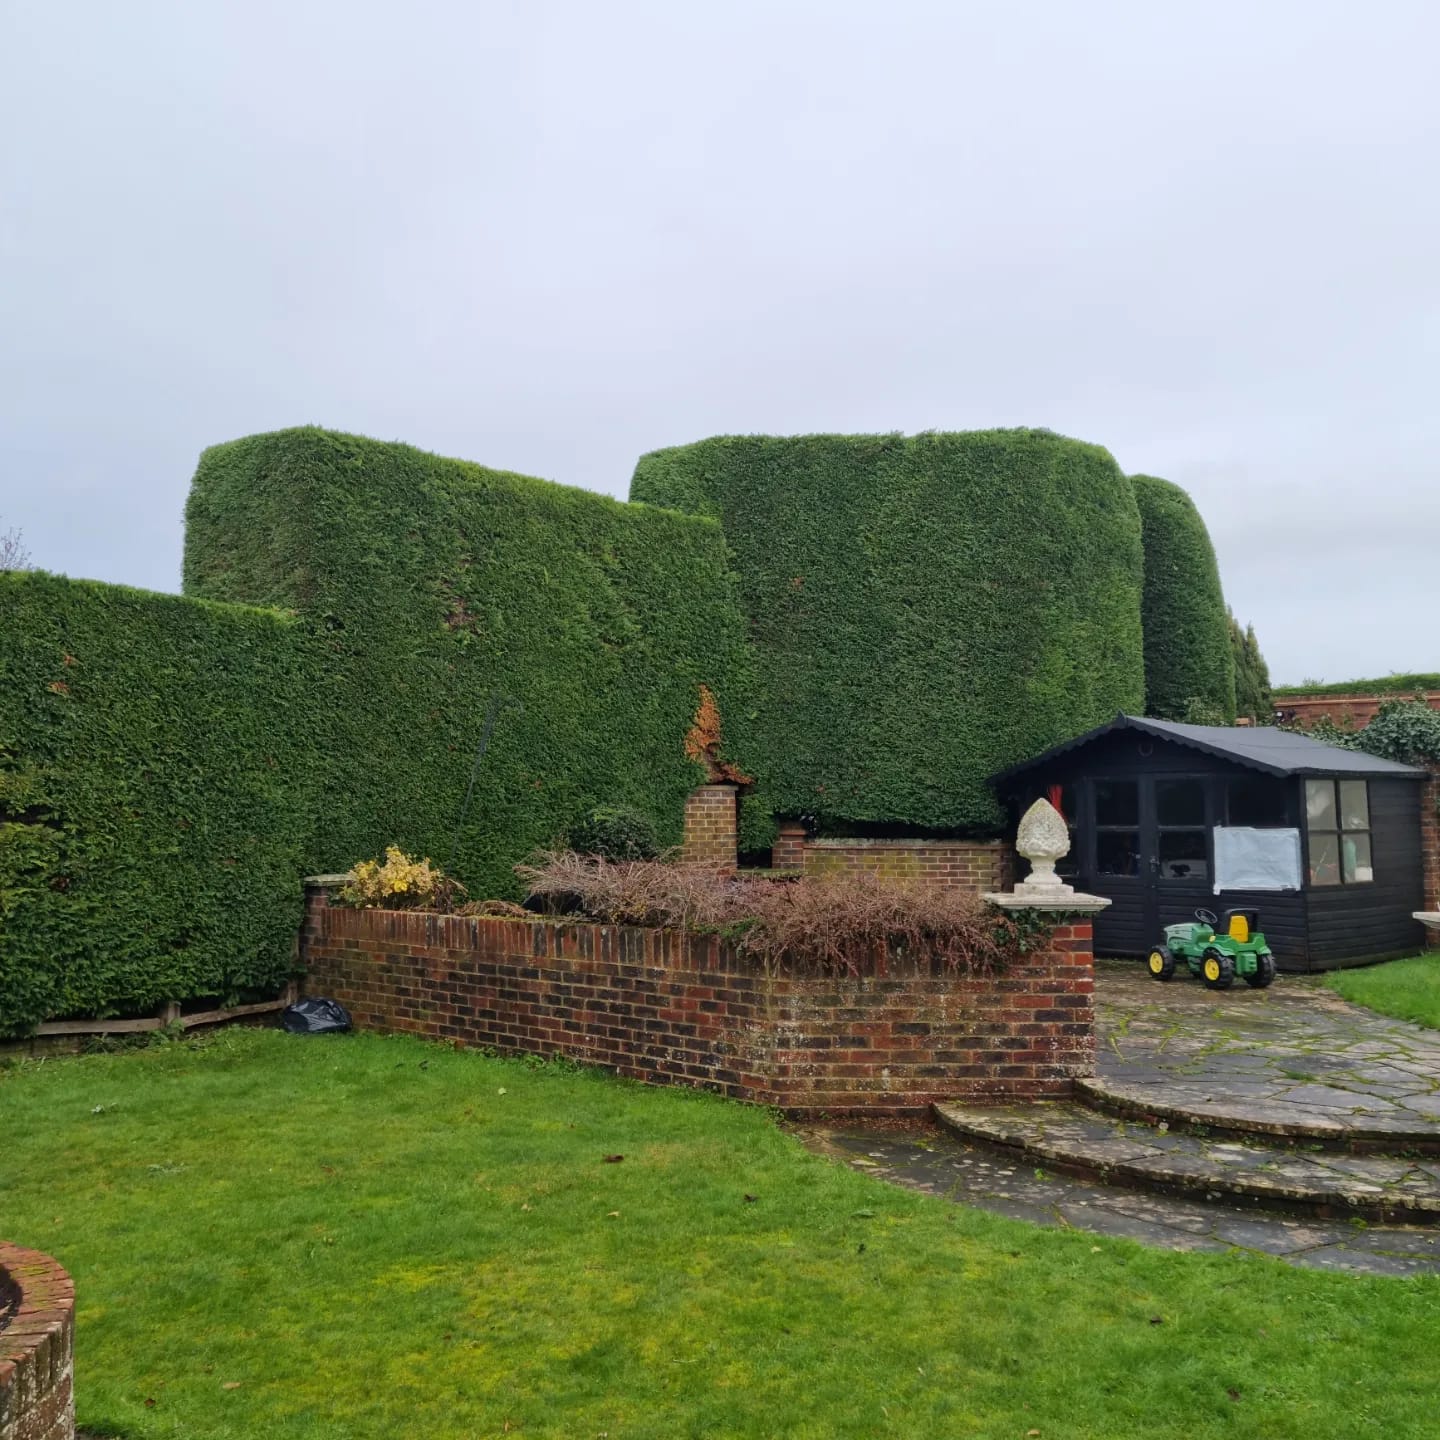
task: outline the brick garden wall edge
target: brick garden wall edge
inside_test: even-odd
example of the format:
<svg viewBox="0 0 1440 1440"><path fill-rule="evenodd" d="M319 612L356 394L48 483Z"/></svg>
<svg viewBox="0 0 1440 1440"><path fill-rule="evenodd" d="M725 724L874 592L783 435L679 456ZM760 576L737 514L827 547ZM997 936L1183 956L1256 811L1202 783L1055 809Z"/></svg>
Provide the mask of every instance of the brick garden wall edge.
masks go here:
<svg viewBox="0 0 1440 1440"><path fill-rule="evenodd" d="M311 886L300 953L308 994L333 996L348 1008L358 1028L405 1033L506 1054L562 1055L649 1082L691 1085L797 1114L922 1114L938 1098L1061 1097L1094 1068L1093 964L1089 920L1059 923L1041 946L992 975L958 975L918 963L863 977L770 973L717 938L629 927L350 909L330 905L328 889Z"/></svg>
<svg viewBox="0 0 1440 1440"><path fill-rule="evenodd" d="M53 1258L40 1252L0 1241L0 1440L71 1440L74 1435L73 1371L74 1291L70 1276ZM18 1298L9 1288L18 1286Z"/></svg>

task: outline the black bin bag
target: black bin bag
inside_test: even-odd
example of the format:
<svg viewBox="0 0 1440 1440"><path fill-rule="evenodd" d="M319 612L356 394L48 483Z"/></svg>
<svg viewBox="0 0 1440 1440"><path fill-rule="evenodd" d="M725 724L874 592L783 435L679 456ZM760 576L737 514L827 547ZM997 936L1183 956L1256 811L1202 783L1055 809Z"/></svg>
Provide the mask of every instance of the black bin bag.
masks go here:
<svg viewBox="0 0 1440 1440"><path fill-rule="evenodd" d="M319 1034L348 1032L353 1028L350 1016L343 1006L333 999L316 997L303 999L286 1007L282 1013L282 1027L287 1032L297 1034Z"/></svg>

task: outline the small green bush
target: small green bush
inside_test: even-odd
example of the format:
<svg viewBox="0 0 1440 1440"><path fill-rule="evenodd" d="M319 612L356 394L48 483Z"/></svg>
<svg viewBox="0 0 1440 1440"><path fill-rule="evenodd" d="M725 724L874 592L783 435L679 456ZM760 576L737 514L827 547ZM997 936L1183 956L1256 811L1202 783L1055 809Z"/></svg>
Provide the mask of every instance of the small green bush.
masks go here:
<svg viewBox="0 0 1440 1440"><path fill-rule="evenodd" d="M618 806L593 808L569 833L570 848L579 854L612 860L653 860L660 854L660 848L654 823L650 817L631 807Z"/></svg>
<svg viewBox="0 0 1440 1440"><path fill-rule="evenodd" d="M432 865L428 857L416 860L390 845L386 850L384 862L370 859L359 862L348 871L345 885L337 892L336 899L342 904L357 908L411 909L447 911L455 909L465 888Z"/></svg>

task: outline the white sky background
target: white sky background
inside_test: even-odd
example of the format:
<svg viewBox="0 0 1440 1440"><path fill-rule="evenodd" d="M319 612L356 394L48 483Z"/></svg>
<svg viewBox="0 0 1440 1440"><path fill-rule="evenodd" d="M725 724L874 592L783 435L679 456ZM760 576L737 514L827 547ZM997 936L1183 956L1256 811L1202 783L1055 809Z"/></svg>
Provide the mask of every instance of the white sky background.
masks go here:
<svg viewBox="0 0 1440 1440"><path fill-rule="evenodd" d="M1436 523L1440 515L1440 7L1427 0L1214 3L863 0L432 0L0 0L0 530L19 524L37 565L69 574L178 590L182 503L202 447L257 430L315 422L622 495L640 452L721 432L885 431L1037 424L1108 446L1123 466L1185 485L1211 528L1232 606L1255 625L1277 682L1438 669Z"/></svg>

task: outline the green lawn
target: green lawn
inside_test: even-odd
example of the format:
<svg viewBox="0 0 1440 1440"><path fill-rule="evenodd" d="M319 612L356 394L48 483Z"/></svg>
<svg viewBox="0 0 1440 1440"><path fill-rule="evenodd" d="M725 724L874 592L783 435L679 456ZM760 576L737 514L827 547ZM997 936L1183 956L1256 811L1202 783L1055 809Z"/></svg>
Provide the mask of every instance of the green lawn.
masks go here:
<svg viewBox="0 0 1440 1440"><path fill-rule="evenodd" d="M1440 949L1421 956L1358 969L1332 972L1325 977L1325 984L1348 1000L1385 1014L1412 1021L1434 1028L1440 1028Z"/></svg>
<svg viewBox="0 0 1440 1440"><path fill-rule="evenodd" d="M1137 1437L1409 1437L1432 1433L1440 1389L1440 1282L1313 1274L1247 1256L1188 1256L1009 1222L897 1189L809 1154L760 1111L694 1093L650 1089L574 1069L528 1065L373 1035L312 1040L236 1028L202 1042L0 1070L0 1234L58 1255L79 1283L77 1378L81 1425L119 1437L577 1437L581 1440L693 1437L903 1437L907 1440L1122 1440Z"/></svg>

